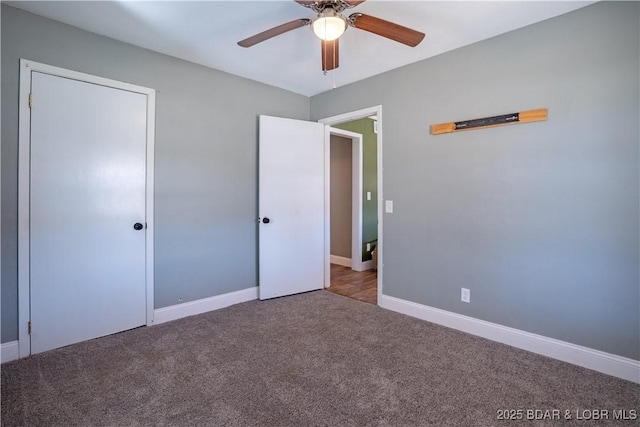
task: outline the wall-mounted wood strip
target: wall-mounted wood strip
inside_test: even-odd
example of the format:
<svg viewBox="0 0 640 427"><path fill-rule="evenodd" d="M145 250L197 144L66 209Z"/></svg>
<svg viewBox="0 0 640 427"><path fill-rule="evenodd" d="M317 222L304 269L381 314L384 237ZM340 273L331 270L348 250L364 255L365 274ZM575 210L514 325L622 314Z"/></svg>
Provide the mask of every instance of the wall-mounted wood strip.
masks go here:
<svg viewBox="0 0 640 427"><path fill-rule="evenodd" d="M548 116L548 110L544 108L542 109L530 110L508 114L477 119L431 125L431 134L434 135L481 128L495 127L513 124L547 120Z"/></svg>

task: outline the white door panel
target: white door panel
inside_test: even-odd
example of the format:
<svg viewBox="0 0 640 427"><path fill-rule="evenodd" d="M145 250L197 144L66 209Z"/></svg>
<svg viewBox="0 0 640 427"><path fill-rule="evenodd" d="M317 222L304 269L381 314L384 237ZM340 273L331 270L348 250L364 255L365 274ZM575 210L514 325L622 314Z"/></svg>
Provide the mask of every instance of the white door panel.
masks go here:
<svg viewBox="0 0 640 427"><path fill-rule="evenodd" d="M145 229L133 230L134 223L145 224L146 128L147 101L145 95L41 73L32 72L31 145L30 254L31 317L33 329L31 337L31 352L36 353L146 324Z"/></svg>
<svg viewBox="0 0 640 427"><path fill-rule="evenodd" d="M259 215L262 220L259 226L259 288L260 300L324 288L325 228L325 204L324 185L325 151L324 146L325 128L322 124L289 119L261 116L259 138Z"/></svg>

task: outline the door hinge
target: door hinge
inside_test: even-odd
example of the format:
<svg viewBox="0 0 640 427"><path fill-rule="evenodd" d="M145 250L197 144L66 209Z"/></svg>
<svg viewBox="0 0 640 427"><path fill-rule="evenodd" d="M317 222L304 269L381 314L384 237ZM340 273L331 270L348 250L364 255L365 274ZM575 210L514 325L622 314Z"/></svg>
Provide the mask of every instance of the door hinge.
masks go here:
<svg viewBox="0 0 640 427"><path fill-rule="evenodd" d="M32 324L30 320L28 323L28 334L30 335L32 332Z"/></svg>
<svg viewBox="0 0 640 427"><path fill-rule="evenodd" d="M28 97L28 107L31 108L32 108L32 94L30 93Z"/></svg>

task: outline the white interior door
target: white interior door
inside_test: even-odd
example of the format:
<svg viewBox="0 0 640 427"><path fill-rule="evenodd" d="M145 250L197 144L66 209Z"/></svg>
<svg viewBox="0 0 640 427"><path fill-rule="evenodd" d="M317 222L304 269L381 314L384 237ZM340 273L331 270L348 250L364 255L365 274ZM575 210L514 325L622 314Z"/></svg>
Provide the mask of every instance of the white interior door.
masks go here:
<svg viewBox="0 0 640 427"><path fill-rule="evenodd" d="M265 116L260 116L259 131L259 299L266 299L324 288L325 268L325 125L318 123Z"/></svg>
<svg viewBox="0 0 640 427"><path fill-rule="evenodd" d="M36 353L146 324L145 244L145 205L147 98L142 94L33 71L32 78L30 193L30 256L31 352Z"/></svg>

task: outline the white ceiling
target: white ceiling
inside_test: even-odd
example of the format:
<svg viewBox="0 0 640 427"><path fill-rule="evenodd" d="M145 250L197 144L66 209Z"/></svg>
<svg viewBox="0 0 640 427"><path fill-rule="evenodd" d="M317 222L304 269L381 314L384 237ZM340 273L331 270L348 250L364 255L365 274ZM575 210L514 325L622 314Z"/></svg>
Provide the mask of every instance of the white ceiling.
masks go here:
<svg viewBox="0 0 640 427"><path fill-rule="evenodd" d="M29 1L6 2L12 6L125 42L309 96L332 89L334 82L338 87L359 80L583 7L595 1L392 1L370 0L342 14L362 12L424 32L428 35L418 47L414 48L350 27L340 40L340 67L324 76L321 70L320 42L307 25L248 48L238 47L237 42L261 31L298 18L313 18L314 12L290 0L262 1Z"/></svg>

